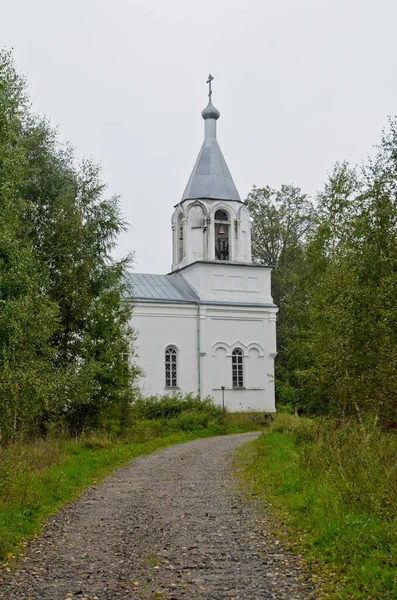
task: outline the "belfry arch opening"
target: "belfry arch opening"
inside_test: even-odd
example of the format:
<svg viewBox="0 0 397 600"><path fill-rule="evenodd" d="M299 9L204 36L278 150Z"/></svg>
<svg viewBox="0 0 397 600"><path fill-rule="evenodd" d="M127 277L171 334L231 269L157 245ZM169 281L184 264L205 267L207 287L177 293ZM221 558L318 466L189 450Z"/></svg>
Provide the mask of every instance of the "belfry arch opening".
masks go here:
<svg viewBox="0 0 397 600"><path fill-rule="evenodd" d="M178 214L176 231L177 249L177 254L176 258L177 262L181 262L183 260L184 250L184 235L182 219L182 213Z"/></svg>
<svg viewBox="0 0 397 600"><path fill-rule="evenodd" d="M230 260L229 255L229 250L230 242L229 244L230 221L229 216L226 211L220 209L216 211L214 218L215 232L215 260L223 260L227 261Z"/></svg>

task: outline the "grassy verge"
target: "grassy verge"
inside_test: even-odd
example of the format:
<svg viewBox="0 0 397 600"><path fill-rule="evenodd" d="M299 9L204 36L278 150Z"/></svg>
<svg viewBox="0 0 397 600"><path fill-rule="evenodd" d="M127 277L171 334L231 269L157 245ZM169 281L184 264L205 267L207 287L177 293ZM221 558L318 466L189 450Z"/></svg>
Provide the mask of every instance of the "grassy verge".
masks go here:
<svg viewBox="0 0 397 600"><path fill-rule="evenodd" d="M323 598L373 600L396 600L397 594L397 435L385 434L378 430L330 421L321 423L287 415L279 415L264 436L240 450L237 461L238 473L250 491L259 496L264 504L276 534L283 535L288 543L307 560L321 589Z"/></svg>
<svg viewBox="0 0 397 600"><path fill-rule="evenodd" d="M22 443L14 443L0 449L0 561L7 562L18 552L26 541L38 533L43 522L64 504L73 500L86 487L97 483L114 469L125 465L135 457L153 452L170 445L184 442L197 438L259 429L258 424L252 420L250 415L223 415L208 403L186 409L185 404L179 412L169 400L162 402L147 402L136 409L127 428L115 435L104 430L87 433L75 439L53 434L45 439ZM148 418L150 410L155 412L154 407L162 413ZM166 414L171 405L174 414Z"/></svg>

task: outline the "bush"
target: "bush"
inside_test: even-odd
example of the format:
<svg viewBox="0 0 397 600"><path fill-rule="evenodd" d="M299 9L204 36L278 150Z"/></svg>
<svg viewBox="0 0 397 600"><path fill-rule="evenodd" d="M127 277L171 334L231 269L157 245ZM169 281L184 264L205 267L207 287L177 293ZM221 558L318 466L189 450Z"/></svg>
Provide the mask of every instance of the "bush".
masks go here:
<svg viewBox="0 0 397 600"><path fill-rule="evenodd" d="M163 437L167 434L168 428L166 421L162 419L156 420L143 419L132 422L129 427L127 427L123 430L122 439L128 443L142 443L159 438Z"/></svg>
<svg viewBox="0 0 397 600"><path fill-rule="evenodd" d="M202 429L207 429L209 424L210 416L203 412L197 412L185 411L178 416L173 419L169 421L169 427L174 430L191 431L196 431Z"/></svg>
<svg viewBox="0 0 397 600"><path fill-rule="evenodd" d="M172 419L185 412L190 413L198 412L207 414L210 417L216 417L220 415L222 411L214 405L210 398L206 398L202 400L197 396L190 394L184 395L178 392L178 394L159 396L153 396L146 398L141 397L134 402L132 406L132 418L155 420L162 419Z"/></svg>

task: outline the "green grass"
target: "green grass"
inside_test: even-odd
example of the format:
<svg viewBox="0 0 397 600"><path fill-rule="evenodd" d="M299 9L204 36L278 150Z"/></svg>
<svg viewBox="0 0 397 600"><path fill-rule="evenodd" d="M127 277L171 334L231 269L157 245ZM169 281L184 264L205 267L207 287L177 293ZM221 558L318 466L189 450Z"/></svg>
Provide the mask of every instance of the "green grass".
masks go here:
<svg viewBox="0 0 397 600"><path fill-rule="evenodd" d="M282 536L295 550L306 558L315 578L322 589L322 597L337 599L390 600L397 599L397 436L369 428L365 429L353 424L342 425L331 421L321 423L280 414L265 435L241 449L237 459L237 471L249 490L260 497L270 517L275 533Z"/></svg>
<svg viewBox="0 0 397 600"><path fill-rule="evenodd" d="M0 562L9 560L19 551L26 541L39 532L43 522L64 504L73 500L88 486L97 484L110 472L129 463L135 457L150 453L173 444L182 443L196 438L255 430L259 428L257 423L253 422L250 415L223 415L207 403L205 410L199 410L197 406L185 411L175 411L171 418L146 418L142 406L140 418L135 414L128 428L117 436L105 431L88 433L77 439L71 439L53 434L45 439L22 443L14 443L0 449ZM149 403L146 408L154 409Z"/></svg>

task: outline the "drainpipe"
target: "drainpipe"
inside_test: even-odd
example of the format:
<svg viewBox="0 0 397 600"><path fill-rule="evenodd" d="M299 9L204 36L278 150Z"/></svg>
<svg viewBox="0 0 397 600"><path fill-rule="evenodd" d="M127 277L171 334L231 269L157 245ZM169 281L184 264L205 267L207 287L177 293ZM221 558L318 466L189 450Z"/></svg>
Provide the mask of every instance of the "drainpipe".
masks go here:
<svg viewBox="0 0 397 600"><path fill-rule="evenodd" d="M198 395L201 400L201 333L200 312L200 308L201 304L199 300L197 303L197 358L198 380Z"/></svg>

